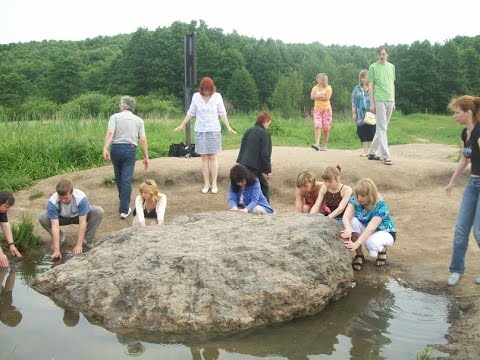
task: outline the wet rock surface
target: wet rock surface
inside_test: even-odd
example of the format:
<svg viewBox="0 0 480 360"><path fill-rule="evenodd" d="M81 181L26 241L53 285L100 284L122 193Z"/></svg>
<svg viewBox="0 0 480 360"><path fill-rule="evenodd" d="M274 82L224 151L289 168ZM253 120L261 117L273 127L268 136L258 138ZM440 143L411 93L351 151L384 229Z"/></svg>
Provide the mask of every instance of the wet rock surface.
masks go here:
<svg viewBox="0 0 480 360"><path fill-rule="evenodd" d="M79 310L92 322L97 323L112 331L128 334L142 332L176 335L207 334L232 334L247 329L286 321L320 312L327 303L346 294L353 278L350 253L345 250L339 235L341 226L333 220L317 215L295 213L260 216L228 211L182 215L166 225L124 229L114 234L101 238L94 249L40 275L32 285L36 290L50 297L59 305Z"/></svg>

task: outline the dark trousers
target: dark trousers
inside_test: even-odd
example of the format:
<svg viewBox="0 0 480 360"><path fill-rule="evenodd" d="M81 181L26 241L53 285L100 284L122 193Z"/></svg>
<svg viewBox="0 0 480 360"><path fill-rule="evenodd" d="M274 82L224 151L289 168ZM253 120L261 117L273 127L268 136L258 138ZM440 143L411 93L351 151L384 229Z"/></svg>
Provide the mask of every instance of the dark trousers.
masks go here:
<svg viewBox="0 0 480 360"><path fill-rule="evenodd" d="M261 172L248 166L246 166L258 179L260 183L261 189L263 194L266 198L269 203L270 203L269 192L269 185L266 176Z"/></svg>
<svg viewBox="0 0 480 360"><path fill-rule="evenodd" d="M132 190L132 179L133 177L136 159L136 147L131 144L112 144L111 149L111 159L114 169L115 177L115 181L118 189L120 205L119 206L119 213L123 213L127 214L129 210Z"/></svg>

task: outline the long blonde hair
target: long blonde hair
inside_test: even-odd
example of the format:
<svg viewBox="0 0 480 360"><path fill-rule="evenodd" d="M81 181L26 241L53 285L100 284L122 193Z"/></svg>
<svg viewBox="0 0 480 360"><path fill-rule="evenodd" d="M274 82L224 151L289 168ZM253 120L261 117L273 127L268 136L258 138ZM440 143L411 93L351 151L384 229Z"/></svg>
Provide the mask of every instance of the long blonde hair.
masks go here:
<svg viewBox="0 0 480 360"><path fill-rule="evenodd" d="M158 202L161 196L161 194L155 181L153 180L146 180L140 184L139 187L139 192L140 194L144 193L148 193L152 195L154 200Z"/></svg>
<svg viewBox="0 0 480 360"><path fill-rule="evenodd" d="M369 178L362 178L356 185L354 189L355 198L358 204L358 200L357 195L366 196L370 199L369 200L368 205L364 207L372 211L376 206L379 198L379 194L376 186L374 182Z"/></svg>
<svg viewBox="0 0 480 360"><path fill-rule="evenodd" d="M359 85L362 86L363 84L361 79L363 78L361 77L367 77L368 75L368 70L366 69L364 69L360 71L359 76Z"/></svg>
<svg viewBox="0 0 480 360"><path fill-rule="evenodd" d="M316 75L316 79L318 83L318 79L321 78L323 80L323 84L326 88L328 85L328 76L324 73L320 73Z"/></svg>

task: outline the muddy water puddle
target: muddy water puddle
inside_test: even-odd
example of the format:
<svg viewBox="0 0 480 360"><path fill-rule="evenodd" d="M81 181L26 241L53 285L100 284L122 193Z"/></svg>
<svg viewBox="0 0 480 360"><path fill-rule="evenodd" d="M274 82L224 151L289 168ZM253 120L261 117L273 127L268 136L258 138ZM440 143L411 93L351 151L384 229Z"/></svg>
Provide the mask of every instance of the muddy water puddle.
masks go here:
<svg viewBox="0 0 480 360"><path fill-rule="evenodd" d="M423 293L402 286L394 279L381 283L355 284L347 296L331 304L320 314L280 325L252 330L235 336L211 341L207 343L156 343L119 335L92 324L78 312L64 310L56 305L48 298L36 292L28 285L36 274L47 270L53 265L47 255L20 261L12 269L1 272L2 288L0 303L0 359L125 359L134 356L144 359L191 359L195 360L234 359L343 359L415 359L418 352L430 344L446 344L445 336L452 321L462 315L446 296ZM433 354L440 357L448 355L437 351Z"/></svg>

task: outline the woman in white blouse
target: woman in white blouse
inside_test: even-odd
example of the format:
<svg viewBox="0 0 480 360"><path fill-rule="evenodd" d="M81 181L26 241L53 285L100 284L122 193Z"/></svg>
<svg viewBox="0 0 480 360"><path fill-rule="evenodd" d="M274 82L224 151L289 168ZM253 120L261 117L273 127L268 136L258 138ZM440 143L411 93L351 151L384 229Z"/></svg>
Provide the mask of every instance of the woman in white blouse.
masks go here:
<svg viewBox="0 0 480 360"><path fill-rule="evenodd" d="M216 87L212 79L208 77L204 77L201 81L197 92L193 95L191 104L181 125L173 130L177 132L185 128L186 124L194 117L196 118L194 130L195 132L195 152L201 155L202 163L202 171L204 182L202 193L207 193L210 189L215 195L218 191L217 183L218 167L217 153L221 152L221 126L219 120L220 116L227 129L230 134L237 134L230 126L221 94L216 91Z"/></svg>
<svg viewBox="0 0 480 360"><path fill-rule="evenodd" d="M153 180L146 180L139 185L139 195L137 195L135 202L135 208L133 212L134 218L133 225L137 226L139 225L143 226L156 224L161 225L164 223L164 218L167 201L166 195L159 192L156 182Z"/></svg>

